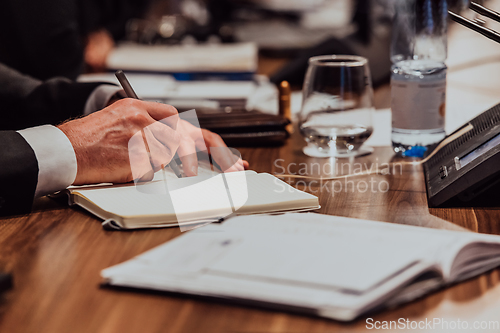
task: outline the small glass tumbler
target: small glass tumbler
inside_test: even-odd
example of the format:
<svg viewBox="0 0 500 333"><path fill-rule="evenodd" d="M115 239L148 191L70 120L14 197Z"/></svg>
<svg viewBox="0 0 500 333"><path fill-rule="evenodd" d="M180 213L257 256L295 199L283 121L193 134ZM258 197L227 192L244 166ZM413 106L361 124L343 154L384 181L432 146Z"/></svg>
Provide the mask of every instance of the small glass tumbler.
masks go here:
<svg viewBox="0 0 500 333"><path fill-rule="evenodd" d="M350 55L328 55L309 58L309 65L303 87L303 102L301 111L299 115L299 125L300 131L308 145L302 150L306 155L314 157L349 157L363 155L370 153L374 150L369 147L361 147L373 132L372 121L373 109L373 90L367 58Z"/></svg>

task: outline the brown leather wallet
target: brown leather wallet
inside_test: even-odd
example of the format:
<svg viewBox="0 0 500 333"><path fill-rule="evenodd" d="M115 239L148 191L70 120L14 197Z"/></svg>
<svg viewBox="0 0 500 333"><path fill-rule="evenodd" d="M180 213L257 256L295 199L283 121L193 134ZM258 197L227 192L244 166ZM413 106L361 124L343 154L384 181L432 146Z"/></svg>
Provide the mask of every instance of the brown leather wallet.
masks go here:
<svg viewBox="0 0 500 333"><path fill-rule="evenodd" d="M220 135L224 140L228 146L271 146L282 145L289 136L286 127L291 122L282 116L265 114L257 111L234 111L230 113L204 114L198 112L198 119L201 127L208 129Z"/></svg>

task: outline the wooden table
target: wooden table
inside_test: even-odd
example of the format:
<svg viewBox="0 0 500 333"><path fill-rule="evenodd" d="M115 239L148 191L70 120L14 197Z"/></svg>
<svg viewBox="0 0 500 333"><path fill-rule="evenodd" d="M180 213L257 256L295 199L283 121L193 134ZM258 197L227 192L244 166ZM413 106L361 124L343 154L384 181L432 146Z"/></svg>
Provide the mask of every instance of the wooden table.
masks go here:
<svg viewBox="0 0 500 333"><path fill-rule="evenodd" d="M0 332L311 332L356 331L365 329L365 317L350 324L286 313L157 294L120 291L100 287L100 270L131 258L180 234L179 228L126 232L104 231L98 220L83 210L64 207L47 199L37 203L44 208L27 216L0 219L0 263L14 274L15 288L5 294L0 303ZM298 183L297 187L319 195L321 206L320 213L450 229L466 228L476 232L500 233L500 212L496 209L428 209L421 167L405 166L388 175L377 175L352 178L352 185L330 183L307 186ZM372 315L375 320L441 318L467 320L500 320L500 292L499 269L401 307ZM295 134L284 147L276 148L241 149L244 158L249 160L254 169L261 172L282 173L284 167L294 174L305 167L330 166L330 160L307 158L301 152L302 138ZM376 162L381 169L393 158L391 148L378 148L375 153L353 161L369 168ZM338 169L347 172L350 165L348 160L339 160ZM362 190L370 183L375 185L375 190Z"/></svg>
<svg viewBox="0 0 500 333"><path fill-rule="evenodd" d="M45 198L36 202L35 211L30 215L0 219L0 268L13 272L15 287L0 297L0 332L191 332L353 332L366 330L366 317L347 323L275 311L219 303L176 296L114 290L101 286L100 270L124 261L180 235L178 228L124 232L104 231L96 218L81 209L69 208ZM319 184L294 183L297 187L318 195L322 207L318 213L353 217L436 228L467 229L476 232L500 234L500 210L494 209L456 208L428 210L422 169L418 166L405 166L391 171L389 175L370 175L342 181ZM500 320L500 271L498 269L400 307L370 315L374 320L387 321L402 318L416 321L437 318L466 321ZM330 173L335 164L332 160L308 158L302 154L303 139L296 132L283 147L249 149L239 149L257 172L283 173L283 167L288 172L297 173L304 168L322 167L325 173ZM336 165L345 172L378 165L381 169L394 158L390 147L376 148L374 154L351 161L339 160ZM451 91L460 99L460 89L470 91L462 77L466 60L455 62L456 72L450 71L449 82ZM482 102L481 109L500 99L499 84L473 95ZM387 101L388 86L378 90L379 101ZM471 35L474 41L490 45L478 36ZM489 78L491 84L499 80L497 75ZM489 60L495 66L499 66L498 60ZM469 119L477 110L470 115L458 115ZM450 52L457 44L450 43ZM469 98L470 105L475 98Z"/></svg>

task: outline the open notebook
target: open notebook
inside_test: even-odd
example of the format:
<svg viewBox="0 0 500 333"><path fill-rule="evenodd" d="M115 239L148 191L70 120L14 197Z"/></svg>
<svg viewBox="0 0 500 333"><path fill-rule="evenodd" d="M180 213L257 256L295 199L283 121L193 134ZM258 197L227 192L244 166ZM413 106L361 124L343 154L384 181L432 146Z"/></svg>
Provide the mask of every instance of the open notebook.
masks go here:
<svg viewBox="0 0 500 333"><path fill-rule="evenodd" d="M109 229L131 229L176 226L193 226L216 221L231 215L280 212L318 209L318 197L296 189L268 173L259 174L253 171L247 171L227 173L215 173L200 167L198 176L177 179L173 173L156 173L153 181L137 186L133 184L74 187L68 189L70 196L70 203L78 205L104 220L103 226Z"/></svg>
<svg viewBox="0 0 500 333"><path fill-rule="evenodd" d="M312 314L344 321L352 320L366 312L412 300L438 288L475 276L500 265L500 237L475 233L443 230L308 213L298 214L247 216L230 218L221 224L213 224L194 230L130 260L102 271L101 275L109 285L157 290L219 298L231 301Z"/></svg>

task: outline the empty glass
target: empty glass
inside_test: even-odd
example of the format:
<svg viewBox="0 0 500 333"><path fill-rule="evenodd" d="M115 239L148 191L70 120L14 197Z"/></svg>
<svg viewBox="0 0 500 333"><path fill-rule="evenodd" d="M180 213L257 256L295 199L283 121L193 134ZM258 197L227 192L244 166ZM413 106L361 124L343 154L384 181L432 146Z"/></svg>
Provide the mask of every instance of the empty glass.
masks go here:
<svg viewBox="0 0 500 333"><path fill-rule="evenodd" d="M369 153L374 150L369 147L361 147L373 132L372 122L373 104L373 92L367 59L359 56L345 55L329 55L309 58L309 65L303 87L303 100L302 109L299 116L299 125L301 133L308 144L303 150L306 155L316 157L348 157L362 155Z"/></svg>

